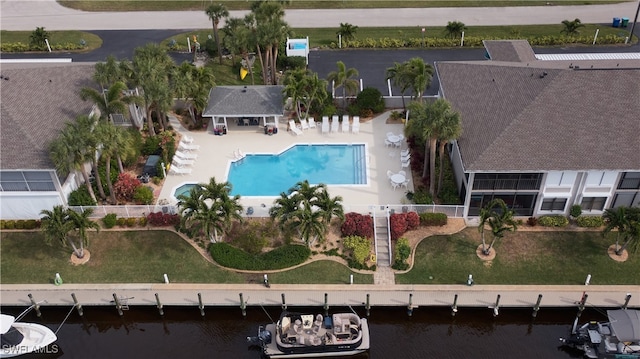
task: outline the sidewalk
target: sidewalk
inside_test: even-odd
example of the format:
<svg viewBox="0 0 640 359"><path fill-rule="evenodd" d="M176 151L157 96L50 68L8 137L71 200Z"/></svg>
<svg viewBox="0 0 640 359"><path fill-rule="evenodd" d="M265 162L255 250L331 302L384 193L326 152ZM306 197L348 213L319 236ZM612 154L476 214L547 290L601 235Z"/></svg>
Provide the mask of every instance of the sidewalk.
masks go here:
<svg viewBox="0 0 640 359"><path fill-rule="evenodd" d="M453 8L391 9L350 9L286 10L285 19L290 26L296 28L338 28L340 23L349 23L360 27L431 26L444 26L450 21L461 21L468 26L495 25L559 24L566 19L572 20L578 18L584 23L611 23L613 17L626 17L633 21L638 2L628 2L619 4L572 6L500 7ZM0 5L0 30L33 30L37 27L43 27L47 30L118 30L171 29L202 29L211 28L211 23L203 11L157 12L84 12L63 7L53 0L28 1L20 0L1 0ZM248 11L230 11L230 17L243 17Z"/></svg>

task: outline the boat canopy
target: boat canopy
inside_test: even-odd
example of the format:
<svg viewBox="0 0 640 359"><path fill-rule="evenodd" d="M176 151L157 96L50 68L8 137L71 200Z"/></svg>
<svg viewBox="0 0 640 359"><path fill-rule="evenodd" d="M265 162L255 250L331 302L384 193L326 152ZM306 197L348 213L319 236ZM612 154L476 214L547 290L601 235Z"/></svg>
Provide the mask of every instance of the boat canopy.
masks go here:
<svg viewBox="0 0 640 359"><path fill-rule="evenodd" d="M15 321L15 317L8 315L4 314L0 314L0 333L4 334L8 332Z"/></svg>
<svg viewBox="0 0 640 359"><path fill-rule="evenodd" d="M620 342L635 342L640 341L640 311L636 310L608 310L607 313L613 331Z"/></svg>

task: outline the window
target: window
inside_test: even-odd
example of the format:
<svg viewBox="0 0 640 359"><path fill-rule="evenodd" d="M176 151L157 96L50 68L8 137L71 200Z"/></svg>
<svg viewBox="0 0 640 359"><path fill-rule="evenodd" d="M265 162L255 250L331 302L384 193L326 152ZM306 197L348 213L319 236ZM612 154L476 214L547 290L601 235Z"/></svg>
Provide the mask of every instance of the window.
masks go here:
<svg viewBox="0 0 640 359"><path fill-rule="evenodd" d="M497 198L502 199L509 208L514 210L516 216L531 216L533 213L533 208L535 204L537 196L536 194L523 194L519 193L517 194L513 193L509 194L479 193L473 193L471 196L471 200L469 206L469 216L478 216L481 209L485 206L492 200Z"/></svg>
<svg viewBox="0 0 640 359"><path fill-rule="evenodd" d="M640 189L640 172L625 172L622 177L619 184L618 189Z"/></svg>
<svg viewBox="0 0 640 359"><path fill-rule="evenodd" d="M536 173L513 173L509 174L503 173L476 173L473 185L473 190L539 190L542 178L542 174Z"/></svg>
<svg viewBox="0 0 640 359"><path fill-rule="evenodd" d="M57 191L50 171L4 171L0 173L0 191L8 192L21 191Z"/></svg>
<svg viewBox="0 0 640 359"><path fill-rule="evenodd" d="M607 199L607 197L584 197L581 204L582 209L586 211L602 211L604 208L605 203Z"/></svg>
<svg viewBox="0 0 640 359"><path fill-rule="evenodd" d="M616 194L614 198L612 208L623 207L629 207L636 206L640 205L640 192L632 192L628 193L622 192Z"/></svg>
<svg viewBox="0 0 640 359"><path fill-rule="evenodd" d="M567 200L566 198L548 198L543 200L541 207L542 212L543 211L564 211L565 209L566 204Z"/></svg>

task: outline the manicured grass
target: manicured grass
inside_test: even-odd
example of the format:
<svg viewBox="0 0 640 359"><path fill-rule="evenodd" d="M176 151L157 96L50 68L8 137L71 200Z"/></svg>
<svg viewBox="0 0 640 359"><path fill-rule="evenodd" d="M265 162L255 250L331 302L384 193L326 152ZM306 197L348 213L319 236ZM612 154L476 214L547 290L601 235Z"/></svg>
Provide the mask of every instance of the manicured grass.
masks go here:
<svg viewBox="0 0 640 359"><path fill-rule="evenodd" d="M597 285L614 284L640 284L640 253L632 253L626 262L620 263L613 261L607 254L607 247L615 242L614 236L602 237L599 232L524 232L508 233L503 241L496 246L497 256L490 264L481 261L474 252L481 241L476 228L468 228L458 234L450 236L435 236L424 239L418 246L415 257L416 261L413 269L406 274L396 275L396 284L464 284L469 274L473 274L476 284L583 284L587 275L592 274L591 284Z"/></svg>
<svg viewBox="0 0 640 359"><path fill-rule="evenodd" d="M373 284L373 274L362 274L353 272L347 267L341 264L331 261L317 261L292 270L270 274L269 279L271 283L311 284L349 284L349 275L353 273L354 279L354 284Z"/></svg>
<svg viewBox="0 0 640 359"><path fill-rule="evenodd" d="M439 0L402 1L390 0L363 1L359 0L310 0L306 1L292 0L286 7L290 9L376 8L418 8L441 7L493 7L516 6L545 6L550 3L557 5L581 5L615 3L622 2L619 0L562 0L558 1L534 0L459 0L455 1ZM102 0L98 1L90 0L79 1L75 0L59 0L58 2L64 6L71 8L88 11L153 11L186 10L203 10L211 3L207 1L189 1L185 0L161 1L150 0L126 1L108 1ZM251 2L246 0L217 0L231 10L248 10Z"/></svg>
<svg viewBox="0 0 640 359"><path fill-rule="evenodd" d="M51 246L45 245L42 233L2 233L0 245L1 251L1 283L52 283L55 273L60 273L65 283L159 283L163 281L163 274L167 273L172 282L185 283L189 282L200 283L245 283L245 276L222 269L204 260L196 250L174 233L167 231L131 231L129 232L102 232L98 234L92 233L90 245L91 259L84 265L75 266L70 263L71 250L55 245Z"/></svg>
<svg viewBox="0 0 640 359"><path fill-rule="evenodd" d="M94 34L82 31L48 31L50 35L49 41L51 46L68 43L79 44L83 39L86 43L86 47L84 51L89 51L94 50L102 46L102 39ZM15 43L20 42L25 44L29 44L32 31L8 31L2 30L0 33L0 43Z"/></svg>

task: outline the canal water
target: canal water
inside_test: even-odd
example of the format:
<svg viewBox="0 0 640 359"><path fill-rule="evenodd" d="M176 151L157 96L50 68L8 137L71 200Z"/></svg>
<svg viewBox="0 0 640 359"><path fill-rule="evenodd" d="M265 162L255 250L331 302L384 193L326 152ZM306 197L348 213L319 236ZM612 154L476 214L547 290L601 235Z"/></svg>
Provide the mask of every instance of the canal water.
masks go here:
<svg viewBox="0 0 640 359"><path fill-rule="evenodd" d="M206 315L202 318L197 307L165 307L162 318L155 307L131 307L121 318L114 307L84 307L84 316L80 317L74 309L58 333L58 340L48 352L35 355L26 355L21 358L228 358L260 358L260 352L248 348L245 337L256 335L258 326L279 317L280 307L247 307L247 316L243 317L239 308L205 308ZM449 308L416 308L410 317L405 308L371 308L370 318L371 348L368 354L350 358L394 358L409 359L437 358L441 359L478 358L561 359L582 357L581 353L560 347L559 337L566 336L577 313L577 308L542 308L534 320L531 309L501 309L498 317L493 318L493 310L486 308L460 308L456 317L451 317ZM41 307L42 317L38 318L33 310L22 321L45 324L55 331L69 312L70 307ZM579 321L607 319L604 311L588 307L583 313ZM17 315L25 308L2 307L2 312ZM288 308L292 310L322 313L322 308ZM365 315L364 308L353 308L361 315ZM350 308L331 308L330 313Z"/></svg>

